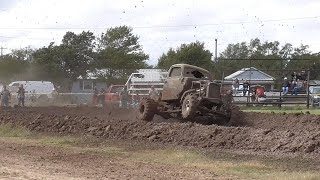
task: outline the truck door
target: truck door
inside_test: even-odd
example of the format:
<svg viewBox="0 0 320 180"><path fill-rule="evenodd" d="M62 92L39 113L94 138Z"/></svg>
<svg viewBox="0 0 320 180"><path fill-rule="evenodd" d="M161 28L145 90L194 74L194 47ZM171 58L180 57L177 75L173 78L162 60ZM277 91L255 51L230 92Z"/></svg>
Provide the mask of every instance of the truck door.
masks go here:
<svg viewBox="0 0 320 180"><path fill-rule="evenodd" d="M164 100L174 100L178 99L181 92L183 88L182 81L182 68L180 67L174 67L170 69L170 70L168 78L166 79L163 86L163 90L161 99Z"/></svg>

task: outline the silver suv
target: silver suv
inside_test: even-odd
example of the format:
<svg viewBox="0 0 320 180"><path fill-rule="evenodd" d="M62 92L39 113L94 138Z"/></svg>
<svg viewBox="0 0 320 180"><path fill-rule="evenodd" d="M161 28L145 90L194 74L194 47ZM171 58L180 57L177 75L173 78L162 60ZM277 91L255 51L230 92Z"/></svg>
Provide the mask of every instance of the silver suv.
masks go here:
<svg viewBox="0 0 320 180"><path fill-rule="evenodd" d="M320 106L320 86L311 86L310 88L309 86L310 96L310 105L314 106L312 107L319 106Z"/></svg>

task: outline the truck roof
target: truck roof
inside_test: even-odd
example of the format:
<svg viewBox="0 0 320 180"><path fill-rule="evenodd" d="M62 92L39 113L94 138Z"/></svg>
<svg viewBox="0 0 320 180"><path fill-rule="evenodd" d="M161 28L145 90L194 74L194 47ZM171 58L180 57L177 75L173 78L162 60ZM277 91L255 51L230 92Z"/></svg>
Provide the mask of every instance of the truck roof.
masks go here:
<svg viewBox="0 0 320 180"><path fill-rule="evenodd" d="M199 70L200 71L205 72L209 74L211 73L207 70L193 65L187 64L175 64L171 66L171 68L174 67L187 67Z"/></svg>

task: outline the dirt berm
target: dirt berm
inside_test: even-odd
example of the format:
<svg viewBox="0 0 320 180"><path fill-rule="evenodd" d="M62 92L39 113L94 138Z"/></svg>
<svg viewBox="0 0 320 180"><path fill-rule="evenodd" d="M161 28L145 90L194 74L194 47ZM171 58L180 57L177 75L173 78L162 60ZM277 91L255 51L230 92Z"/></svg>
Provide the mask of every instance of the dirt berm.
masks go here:
<svg viewBox="0 0 320 180"><path fill-rule="evenodd" d="M47 107L43 108L33 108L2 110L0 112L0 123L10 123L14 126L22 126L34 131L45 132L56 132L60 134L78 134L100 136L107 139L120 140L150 141L165 144L206 148L213 148L254 152L292 153L305 154L313 154L318 158L320 154L320 116L305 114L280 114L270 113L266 114L262 113L242 113L234 127L228 127L213 125L203 125L189 122L185 123L178 122L170 119L165 121L158 117L152 122L145 122L137 120L135 112L131 110L123 110L116 108L105 110L99 108L77 107L79 108L56 107Z"/></svg>

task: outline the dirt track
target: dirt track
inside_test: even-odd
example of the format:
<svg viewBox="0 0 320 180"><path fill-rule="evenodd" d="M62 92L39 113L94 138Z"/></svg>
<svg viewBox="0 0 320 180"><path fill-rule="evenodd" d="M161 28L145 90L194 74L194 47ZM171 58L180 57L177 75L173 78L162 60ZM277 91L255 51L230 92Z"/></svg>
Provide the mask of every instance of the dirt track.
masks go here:
<svg viewBox="0 0 320 180"><path fill-rule="evenodd" d="M214 125L203 125L195 123L182 123L175 120L164 120L158 117L152 122L143 122L136 119L135 112L127 110L121 110L116 108L107 110L86 107L70 108L46 107L48 108L34 108L2 110L0 114L0 123L11 123L18 126L23 126L35 131L46 132L55 132L63 134L81 134L97 136L108 139L117 140L117 139L139 141L149 141L164 145L168 144L172 145L187 146L209 149L222 149L234 151L244 151L248 153L269 154L307 154L315 158L319 157L320 151L320 116L305 114L281 114L243 113L234 127L226 127Z"/></svg>
<svg viewBox="0 0 320 180"><path fill-rule="evenodd" d="M15 142L15 140L0 138L1 147L0 148L0 179L57 179L64 180L75 179L79 180L84 179L136 179L140 180L147 179L208 179L217 178L215 174L204 170L187 167L177 167L173 165L167 165L147 163L112 157L105 157L100 154L96 154L84 151L83 148L65 148L40 145L31 141L32 142ZM220 175L218 179L224 179Z"/></svg>

